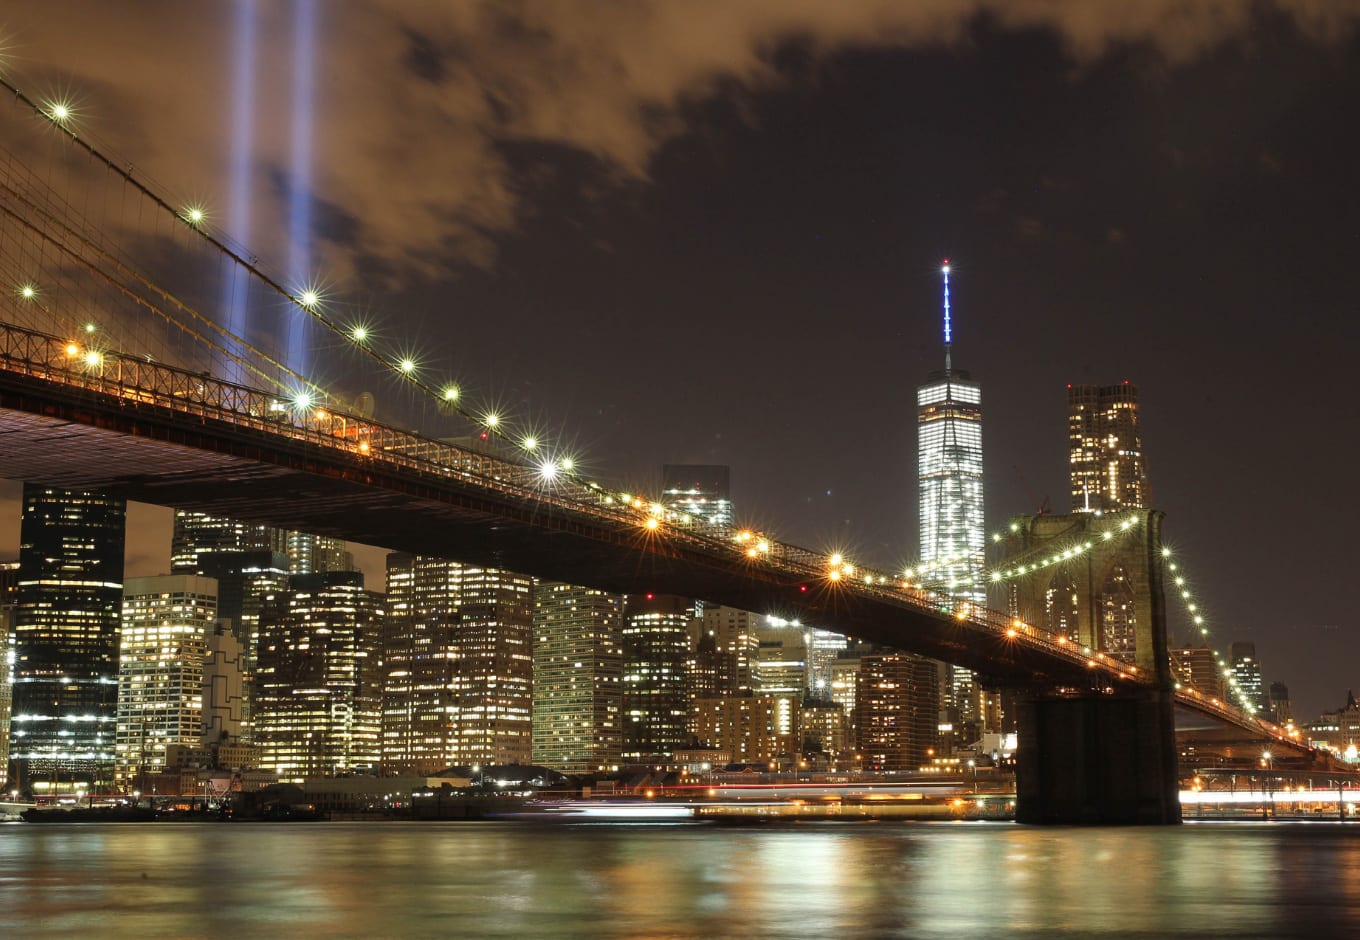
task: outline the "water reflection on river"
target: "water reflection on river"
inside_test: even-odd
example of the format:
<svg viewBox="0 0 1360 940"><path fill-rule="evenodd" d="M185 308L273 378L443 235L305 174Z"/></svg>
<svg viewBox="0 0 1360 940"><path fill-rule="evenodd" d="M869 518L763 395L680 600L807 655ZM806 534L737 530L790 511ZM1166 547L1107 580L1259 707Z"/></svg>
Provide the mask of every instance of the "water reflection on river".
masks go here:
<svg viewBox="0 0 1360 940"><path fill-rule="evenodd" d="M1158 829L1035 829L1006 824L798 824L783 828L732 829L697 826L355 823L298 824L6 825L0 828L0 929L15 937L303 937L463 936L468 937L949 937L1360 937L1360 825L1237 823Z"/></svg>

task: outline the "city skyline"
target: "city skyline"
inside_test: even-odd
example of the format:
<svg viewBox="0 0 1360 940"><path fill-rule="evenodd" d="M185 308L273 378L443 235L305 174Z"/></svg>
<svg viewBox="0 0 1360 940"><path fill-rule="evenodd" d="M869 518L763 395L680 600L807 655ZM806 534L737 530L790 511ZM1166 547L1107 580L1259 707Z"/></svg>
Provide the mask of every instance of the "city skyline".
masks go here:
<svg viewBox="0 0 1360 940"><path fill-rule="evenodd" d="M316 87L313 234L335 282L385 316L387 330L449 350L477 385L527 409L541 410L580 443L593 471L631 485L653 481L662 462L731 465L735 502L749 520L786 539L892 568L914 556L916 501L908 483L916 457L905 421L917 379L935 366L935 264L950 256L968 317L959 327L972 374L988 388L988 531L1067 492L1064 394L1067 383L1138 383L1158 507L1167 510L1167 535L1208 608L1214 645L1256 642L1265 679L1287 682L1301 718L1344 701L1357 631L1323 571L1352 567L1357 553L1333 521L1354 443L1299 475L1298 454L1355 423L1357 404L1341 385L1358 327L1345 315L1357 285L1344 257L1357 217L1348 175L1360 149L1350 124L1334 120L1360 86L1352 19L1302 20L1267 8L1174 32L1134 13L1116 29L1097 16L1084 28L1061 6L1047 19L1004 21L983 16L883 23L851 4L839 24L816 12L792 23L756 7L740 14L752 39L700 55L683 41L701 30L628 24L615 35L592 35L604 61L632 62L646 48L658 74L653 88L632 77L567 129L542 120L561 100L530 84L503 87L503 124L453 113L458 140L476 139L501 204L479 240L447 239L435 273L411 241L445 234L417 214L397 256L369 236L388 232L406 182L335 154L374 115L373 97ZM203 192L218 207L230 202L230 109L203 103L234 100L227 17L196 23L168 7L155 30L120 23L91 4L60 3L11 14L6 69L35 92L65 87L78 93L84 127L176 191ZM487 38L479 25L396 20L369 11L325 22L317 60L353 53L359 72L391 74L374 131L404 150L433 125L393 126L388 120L420 120L462 88L456 39ZM266 98L278 66L261 69L252 197L258 223L237 236L283 267L287 254L262 234L288 164L286 94ZM178 55L193 53L203 91L166 101ZM542 10L528 13L553 47L572 51L583 36ZM1325 407L1300 409L1277 385L1305 373ZM160 550L134 543L128 575L168 572ZM14 555L17 502L0 503L0 555ZM565 93L594 91L588 70L559 82ZM470 193L439 188L430 201L469 207ZM363 24L380 40L358 53L348 38ZM699 336L717 338L726 355L695 355ZM1255 593L1262 569L1290 591ZM646 105L668 119L655 130L640 116ZM1297 342L1280 342L1290 319L1303 325ZM656 380L689 369L683 388ZM283 62L279 47L261 47L266 62Z"/></svg>

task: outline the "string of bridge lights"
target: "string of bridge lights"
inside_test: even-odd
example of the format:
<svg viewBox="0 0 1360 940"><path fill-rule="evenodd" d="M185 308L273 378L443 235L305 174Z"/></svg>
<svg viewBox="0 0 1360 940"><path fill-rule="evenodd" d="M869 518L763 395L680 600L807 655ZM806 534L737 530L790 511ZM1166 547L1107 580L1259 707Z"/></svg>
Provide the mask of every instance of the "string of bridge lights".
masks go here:
<svg viewBox="0 0 1360 940"><path fill-rule="evenodd" d="M1096 533L1096 539L1073 539L1056 548L1046 547L1041 551L1037 549L1030 553L1039 556L1037 561L1016 563L1013 557L1000 564L984 567L981 572L982 582L996 584L1031 575L1043 569L1059 566L1092 550L1097 541L1108 542L1133 530L1141 521L1141 514L1133 514L1124 518L1110 517L1113 522L1111 526ZM917 578L918 587L943 588L975 587L979 585L978 577L968 576L963 578L926 580L919 576L948 569L967 562L972 558L972 554L960 553L909 567L906 571L907 578ZM998 544L1006 537L1002 532L992 533L991 541ZM1012 523L1009 531L1014 534L1020 531L1019 523Z"/></svg>
<svg viewBox="0 0 1360 940"><path fill-rule="evenodd" d="M1204 617L1189 587L1187 579L1176 562L1167 560L1167 569L1187 616L1207 644L1210 633ZM1246 690L1238 683L1235 673L1220 651L1210 645L1209 649L1226 684L1235 696L1240 707L1252 715L1256 715L1258 711L1257 704L1250 699ZM1162 555L1169 559L1172 554L1170 547L1162 546ZM1180 689L1183 685L1178 681L1175 688Z"/></svg>

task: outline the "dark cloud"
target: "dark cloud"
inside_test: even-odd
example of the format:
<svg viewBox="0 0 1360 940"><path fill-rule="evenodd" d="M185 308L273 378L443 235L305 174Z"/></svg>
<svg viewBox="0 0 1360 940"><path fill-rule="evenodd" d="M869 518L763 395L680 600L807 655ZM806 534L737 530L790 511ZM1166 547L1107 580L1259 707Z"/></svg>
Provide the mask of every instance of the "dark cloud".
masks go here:
<svg viewBox="0 0 1360 940"><path fill-rule="evenodd" d="M1006 28L1055 29L1075 63L1091 62L1111 50L1146 44L1168 63L1186 62L1244 34L1260 7L1234 0L1117 2L1095 0L986 2L857 0L746 0L742 2L649 0L601 8L584 0L488 4L371 0L321 8L315 121L316 199L356 223L351 235L328 245L327 264L336 272L352 270L359 241L393 274L438 278L449 264L493 265L498 233L516 230L525 209L499 144L512 140L552 143L589 153L619 179L648 179L650 162L663 144L686 130L685 106L724 90L776 88L785 80L775 60L791 42L819 57L850 48L920 48L966 45L971 21L983 16ZM40 93L78 87L88 103L82 124L171 186L223 206L233 81L231 5L206 8L170 2L143 3L132 16L124 6L88 0L59 0L10 14L10 68L26 79L42 74ZM288 4L259 3L257 90L261 102L253 152L262 180L287 172L292 124L308 118L287 108L295 46ZM1358 7L1354 0L1300 0L1269 9L1310 35L1331 39L1347 34ZM280 203L262 186L252 233L234 233L264 257L278 254L274 233L283 232ZM431 257L429 245L442 245L447 258Z"/></svg>

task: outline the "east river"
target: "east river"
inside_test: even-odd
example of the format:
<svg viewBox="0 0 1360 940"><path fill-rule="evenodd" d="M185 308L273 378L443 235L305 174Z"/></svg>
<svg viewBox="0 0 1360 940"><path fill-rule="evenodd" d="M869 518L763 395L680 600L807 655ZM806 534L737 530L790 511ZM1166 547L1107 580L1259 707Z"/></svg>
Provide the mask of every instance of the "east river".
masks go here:
<svg viewBox="0 0 1360 940"><path fill-rule="evenodd" d="M0 825L0 935L11 937L185 937L752 938L1203 937L1360 937L1360 823L1194 823L1174 828L1029 828L997 823L817 823L743 829L696 825L332 822L303 824L208 823Z"/></svg>

